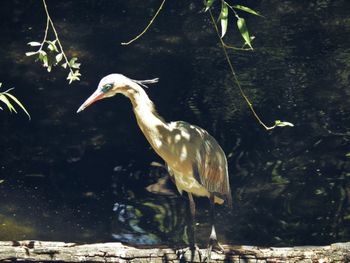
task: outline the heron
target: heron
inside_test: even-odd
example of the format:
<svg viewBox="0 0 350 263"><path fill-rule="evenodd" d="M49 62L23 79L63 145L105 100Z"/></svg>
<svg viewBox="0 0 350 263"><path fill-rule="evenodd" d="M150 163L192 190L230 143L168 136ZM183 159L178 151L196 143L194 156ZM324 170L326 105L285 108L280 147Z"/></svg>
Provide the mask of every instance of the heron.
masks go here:
<svg viewBox="0 0 350 263"><path fill-rule="evenodd" d="M155 151L165 162L170 176L180 194L187 192L188 196L193 235L191 245L191 251L195 246L194 230L195 210L195 204L193 196L208 197L210 201L210 208L211 230L207 253L207 259L210 260L211 251L215 247L223 251L222 247L217 240L217 236L214 224L214 210L215 204L222 204L225 202L231 209L232 205L232 199L228 173L227 160L224 152L216 140L205 130L195 125L182 121L166 122L157 112L153 103L147 94L144 89L149 84L158 82L158 79L144 80L135 80L127 77L121 74L110 74L101 79L96 90L78 109L77 113L82 111L91 104L99 100L112 97L119 93L130 99L136 119L137 123L147 140Z"/></svg>

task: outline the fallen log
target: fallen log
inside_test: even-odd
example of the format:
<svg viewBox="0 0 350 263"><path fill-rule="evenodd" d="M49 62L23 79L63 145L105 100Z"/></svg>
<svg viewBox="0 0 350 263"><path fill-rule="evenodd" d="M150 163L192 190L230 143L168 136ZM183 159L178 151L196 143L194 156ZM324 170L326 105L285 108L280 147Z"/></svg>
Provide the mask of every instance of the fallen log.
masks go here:
<svg viewBox="0 0 350 263"><path fill-rule="evenodd" d="M15 261L36 262L123 262L187 262L191 261L191 251L188 249L173 248L164 246L157 246L138 247L126 245L119 243L108 243L84 244L43 241L0 241L0 262L11 262ZM240 246L224 245L225 253L220 254L213 251L211 257L211 262L238 262L242 263L283 262L287 262L291 263L298 262L313 263L350 262L350 242L344 243L337 243L326 246L275 247ZM200 262L205 259L206 249L200 249L200 254L196 253L193 262Z"/></svg>

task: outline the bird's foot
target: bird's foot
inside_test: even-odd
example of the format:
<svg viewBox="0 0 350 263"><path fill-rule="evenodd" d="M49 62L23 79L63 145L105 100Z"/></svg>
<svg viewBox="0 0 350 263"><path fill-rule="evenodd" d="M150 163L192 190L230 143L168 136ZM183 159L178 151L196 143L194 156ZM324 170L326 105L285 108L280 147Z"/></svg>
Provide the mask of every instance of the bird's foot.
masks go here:
<svg viewBox="0 0 350 263"><path fill-rule="evenodd" d="M195 244L194 246L190 246L190 248L189 248L191 251L191 262L193 262L196 258L197 260L196 255L197 252L198 256L199 262L202 262L202 255L201 251L197 245Z"/></svg>
<svg viewBox="0 0 350 263"><path fill-rule="evenodd" d="M194 245L190 245L189 247L185 248L180 252L184 258L186 256L188 259L190 255L190 262L202 262L203 257L202 254L202 253L198 246L196 244ZM187 256L185 255L189 253L191 254Z"/></svg>
<svg viewBox="0 0 350 263"><path fill-rule="evenodd" d="M208 263L210 263L211 258L211 254L213 250L214 251L217 253L224 254L225 251L223 247L217 240L217 239L210 238L207 250L207 254L205 260Z"/></svg>
<svg viewBox="0 0 350 263"><path fill-rule="evenodd" d="M209 246L212 246L212 250L218 253L219 253L223 254L225 251L224 247L215 239L210 239L209 244Z"/></svg>

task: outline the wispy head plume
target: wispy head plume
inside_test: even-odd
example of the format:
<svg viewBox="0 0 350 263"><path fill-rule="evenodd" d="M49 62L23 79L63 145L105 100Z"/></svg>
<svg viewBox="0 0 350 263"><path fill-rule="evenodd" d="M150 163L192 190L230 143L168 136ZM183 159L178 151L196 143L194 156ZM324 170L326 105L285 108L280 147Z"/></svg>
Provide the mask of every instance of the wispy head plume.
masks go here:
<svg viewBox="0 0 350 263"><path fill-rule="evenodd" d="M159 78L153 78L155 79L143 80L137 80L131 79L131 80L145 88L150 88L145 84L153 84L158 82L159 80Z"/></svg>

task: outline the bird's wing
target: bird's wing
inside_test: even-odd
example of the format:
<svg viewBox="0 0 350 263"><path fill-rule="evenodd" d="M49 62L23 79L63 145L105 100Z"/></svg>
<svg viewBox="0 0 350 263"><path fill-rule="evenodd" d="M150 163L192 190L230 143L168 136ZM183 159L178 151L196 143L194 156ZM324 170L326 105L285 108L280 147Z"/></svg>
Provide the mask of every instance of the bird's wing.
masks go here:
<svg viewBox="0 0 350 263"><path fill-rule="evenodd" d="M177 128L186 130L188 132L190 129L191 137L191 143L193 155L192 166L193 174L198 182L202 185L211 193L223 199L227 200L229 206L232 206L232 199L229 181L226 156L222 149L215 139L206 131L200 127L183 122L177 122Z"/></svg>

